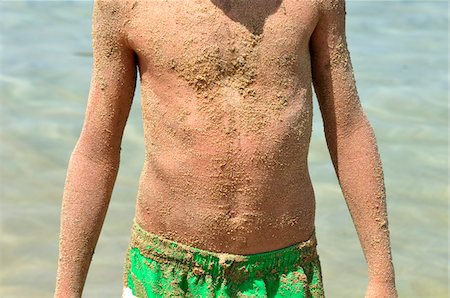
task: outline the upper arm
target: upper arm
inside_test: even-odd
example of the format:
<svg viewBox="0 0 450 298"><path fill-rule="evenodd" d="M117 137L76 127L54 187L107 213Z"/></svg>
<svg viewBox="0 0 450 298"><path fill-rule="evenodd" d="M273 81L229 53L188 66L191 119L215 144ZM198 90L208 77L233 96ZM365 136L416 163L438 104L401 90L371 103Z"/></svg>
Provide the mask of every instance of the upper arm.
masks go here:
<svg viewBox="0 0 450 298"><path fill-rule="evenodd" d="M136 85L137 65L135 52L128 45L125 32L126 11L124 5L119 1L103 0L105 1L95 0L93 5L92 24L92 38L93 60L91 80L88 101L82 131L76 147L78 151L101 161L120 158L120 147L123 133L131 107Z"/></svg>
<svg viewBox="0 0 450 298"><path fill-rule="evenodd" d="M310 38L310 46L312 73L314 87L323 119L325 132L328 136L332 135L335 137L342 136L346 136L357 128L366 118L360 102L358 94L346 38L345 21L346 9L345 4L345 0L322 0L320 7L320 16L317 24Z"/></svg>

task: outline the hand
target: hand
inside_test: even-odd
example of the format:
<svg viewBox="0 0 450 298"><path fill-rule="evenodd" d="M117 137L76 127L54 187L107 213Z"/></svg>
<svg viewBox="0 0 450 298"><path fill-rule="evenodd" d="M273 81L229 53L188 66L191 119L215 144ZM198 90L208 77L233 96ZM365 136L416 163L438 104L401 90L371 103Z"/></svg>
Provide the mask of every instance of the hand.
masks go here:
<svg viewBox="0 0 450 298"><path fill-rule="evenodd" d="M368 287L366 293L365 298L397 298L398 296L395 285L395 282L387 282L373 281L369 281Z"/></svg>

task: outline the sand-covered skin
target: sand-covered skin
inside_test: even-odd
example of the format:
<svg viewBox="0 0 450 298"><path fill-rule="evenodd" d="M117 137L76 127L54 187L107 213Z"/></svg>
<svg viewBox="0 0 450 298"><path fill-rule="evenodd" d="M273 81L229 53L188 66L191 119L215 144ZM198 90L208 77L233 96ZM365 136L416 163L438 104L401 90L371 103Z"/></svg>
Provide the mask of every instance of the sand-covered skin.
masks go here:
<svg viewBox="0 0 450 298"><path fill-rule="evenodd" d="M357 89L346 38L345 19L346 9L345 0L320 0L322 15L311 39L313 81L323 119L325 136L332 161L348 208L357 232L368 266L369 286L365 298L380 297L396 297L395 282L395 276L390 245L384 176L375 134L367 116L361 105Z"/></svg>
<svg viewBox="0 0 450 298"><path fill-rule="evenodd" d="M312 122L312 95L308 41L318 17L318 11L313 2L276 1L150 1L138 2L131 11L128 31L129 43L138 55L142 90L142 106L147 154L146 161L141 177L137 206L137 220L150 231L174 240L212 251L246 254L273 250L307 239L311 234L314 222L314 196L306 165Z"/></svg>
<svg viewBox="0 0 450 298"><path fill-rule="evenodd" d="M282 0L140 0L96 1L93 18L94 66L88 107L82 133L72 156L65 188L62 215L58 284L61 290L80 294L107 208L119 165L121 139L133 96L137 65L140 75L146 156L140 179L136 207L136 221L148 231L178 242L215 252L244 255L279 249L308 239L314 229L315 197L308 171L307 159L312 126L312 82L318 97L330 154L369 265L369 274L372 280L392 282L394 277L391 260L383 172L374 134L359 101L344 32L345 7L342 0L314 0L308 1Z"/></svg>

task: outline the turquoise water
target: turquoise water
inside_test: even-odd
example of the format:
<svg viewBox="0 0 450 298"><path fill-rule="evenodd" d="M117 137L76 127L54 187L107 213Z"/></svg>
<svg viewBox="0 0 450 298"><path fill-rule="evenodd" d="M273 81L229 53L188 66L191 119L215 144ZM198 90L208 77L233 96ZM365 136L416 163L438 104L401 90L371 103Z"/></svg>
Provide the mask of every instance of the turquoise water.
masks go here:
<svg viewBox="0 0 450 298"><path fill-rule="evenodd" d="M361 101L375 130L385 175L392 246L399 297L447 297L448 259L448 89L448 2L376 1L347 1L347 37ZM0 123L1 213L1 236L0 297L50 297L53 291L56 269L60 205L68 161L82 126L91 72L91 2L77 1L44 2L0 1L1 47L0 85L1 89ZM327 297L363 297L367 283L367 268L359 242L336 178L326 146L319 109L315 101L313 135L309 158L310 171L317 199L316 226ZM85 297L119 297L121 292L122 265L134 210L134 203L144 156L142 123L141 118L139 85L123 139L122 162L107 216L85 287Z"/></svg>

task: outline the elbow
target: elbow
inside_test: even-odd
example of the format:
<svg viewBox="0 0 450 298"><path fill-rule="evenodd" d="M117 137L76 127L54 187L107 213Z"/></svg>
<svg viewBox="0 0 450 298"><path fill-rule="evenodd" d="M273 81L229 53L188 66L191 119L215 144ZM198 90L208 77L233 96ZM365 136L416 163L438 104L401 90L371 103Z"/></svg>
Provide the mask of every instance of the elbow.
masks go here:
<svg viewBox="0 0 450 298"><path fill-rule="evenodd" d="M352 138L352 136L358 135L362 133L365 134L369 133L372 129L372 127L366 115L362 112L358 117L354 117L350 119L345 123L342 124L337 132L337 134L339 138Z"/></svg>
<svg viewBox="0 0 450 298"><path fill-rule="evenodd" d="M373 129L367 117L363 117L360 121L354 122L352 126L338 126L333 129L326 132L326 141L329 152L338 177L342 174L342 169L346 169L360 166L368 160L373 160L374 157L379 159L376 137Z"/></svg>
<svg viewBox="0 0 450 298"><path fill-rule="evenodd" d="M356 115L349 115L343 114L343 117L337 118L331 124L330 122L324 123L324 132L326 137L331 139L342 140L350 139L354 136L359 134L374 131L367 116L362 110L361 112Z"/></svg>
<svg viewBox="0 0 450 298"><path fill-rule="evenodd" d="M106 164L114 167L118 167L120 160L120 152L121 148L120 145L114 146L107 140L103 140L99 138L89 138L82 134L78 140L74 149L73 150L72 155L82 156L86 158L92 162L105 165Z"/></svg>
<svg viewBox="0 0 450 298"><path fill-rule="evenodd" d="M339 151L354 150L362 146L370 144L374 145L376 142L374 131L366 115L362 112L361 116L350 121L337 121L333 123L324 123L324 132L328 148L332 156L333 155L338 155Z"/></svg>

